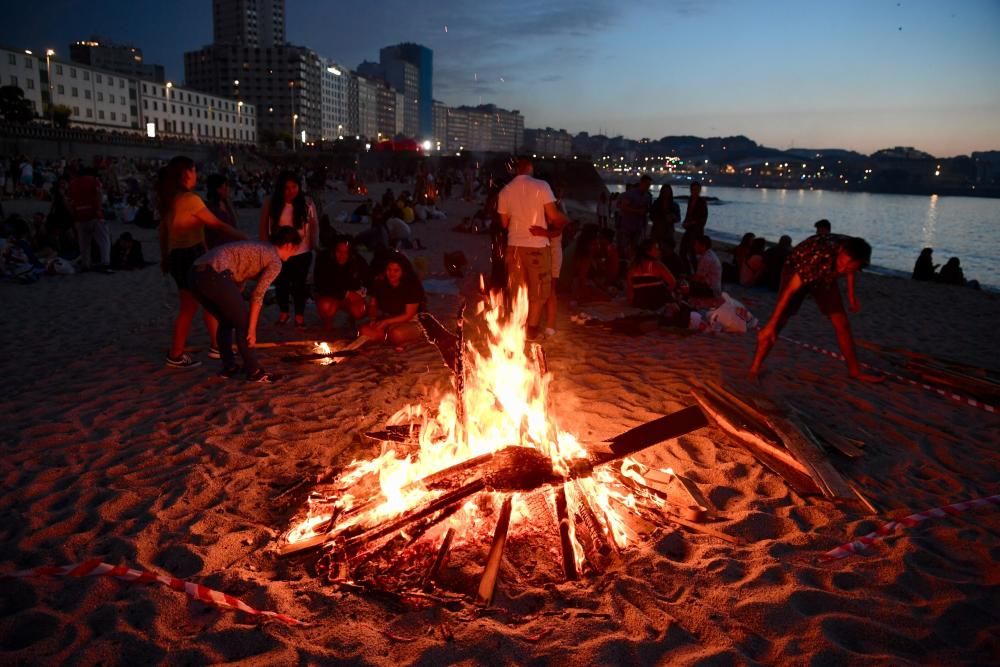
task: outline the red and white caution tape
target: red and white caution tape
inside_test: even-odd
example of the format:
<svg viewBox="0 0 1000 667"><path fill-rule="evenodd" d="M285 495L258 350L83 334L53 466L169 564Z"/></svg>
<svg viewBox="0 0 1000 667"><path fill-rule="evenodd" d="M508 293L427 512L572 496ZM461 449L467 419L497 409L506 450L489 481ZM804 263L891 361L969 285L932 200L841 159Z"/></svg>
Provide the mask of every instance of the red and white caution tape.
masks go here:
<svg viewBox="0 0 1000 667"><path fill-rule="evenodd" d="M96 559L77 564L62 566L45 566L10 573L0 578L20 578L62 576L71 577L106 576L134 583L159 583L182 592L195 599L224 608L237 610L256 616L273 618L292 626L308 626L309 624L281 613L256 610L237 598L195 583L185 581L172 577L134 569L124 566L114 566Z"/></svg>
<svg viewBox="0 0 1000 667"><path fill-rule="evenodd" d="M982 409L995 415L998 411L996 407L973 398L965 396L949 391L890 372L881 369L862 362L861 366L893 378L904 383L919 387L945 398L951 399L970 406ZM786 336L781 336L782 339L798 346L841 361L845 360L842 354L818 346L793 339Z"/></svg>
<svg viewBox="0 0 1000 667"><path fill-rule="evenodd" d="M839 559L859 553L868 547L894 532L900 527L909 528L925 520L933 518L944 518L960 514L970 509L993 506L1000 506L1000 494L991 496L957 503L912 514L903 518L885 523L876 530L851 542L842 545L825 553L819 560L827 561Z"/></svg>

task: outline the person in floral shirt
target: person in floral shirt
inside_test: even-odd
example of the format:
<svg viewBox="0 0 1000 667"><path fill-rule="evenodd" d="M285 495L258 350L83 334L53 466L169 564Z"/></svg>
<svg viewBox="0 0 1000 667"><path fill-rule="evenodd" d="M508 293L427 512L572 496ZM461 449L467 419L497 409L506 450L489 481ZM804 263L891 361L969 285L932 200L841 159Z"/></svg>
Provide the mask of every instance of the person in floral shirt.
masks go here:
<svg viewBox="0 0 1000 667"><path fill-rule="evenodd" d="M796 313L807 296L812 295L822 313L830 319L851 377L865 382L881 382L883 377L863 373L858 363L853 336L837 282L841 276L846 278L848 302L852 313L860 312L860 305L855 294L855 275L870 263L871 247L863 238L834 234L810 236L791 251L782 273L778 301L770 318L758 334L757 347L749 374L752 379L758 379L764 361L789 318Z"/></svg>

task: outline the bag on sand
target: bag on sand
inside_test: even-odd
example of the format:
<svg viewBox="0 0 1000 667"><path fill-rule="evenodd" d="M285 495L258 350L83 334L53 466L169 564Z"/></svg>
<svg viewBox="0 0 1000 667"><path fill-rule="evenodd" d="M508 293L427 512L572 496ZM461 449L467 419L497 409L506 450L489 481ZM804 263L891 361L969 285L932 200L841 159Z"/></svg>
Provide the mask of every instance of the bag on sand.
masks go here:
<svg viewBox="0 0 1000 667"><path fill-rule="evenodd" d="M713 329L733 333L744 333L758 325L758 320L744 305L723 291L724 304L708 312L707 319Z"/></svg>

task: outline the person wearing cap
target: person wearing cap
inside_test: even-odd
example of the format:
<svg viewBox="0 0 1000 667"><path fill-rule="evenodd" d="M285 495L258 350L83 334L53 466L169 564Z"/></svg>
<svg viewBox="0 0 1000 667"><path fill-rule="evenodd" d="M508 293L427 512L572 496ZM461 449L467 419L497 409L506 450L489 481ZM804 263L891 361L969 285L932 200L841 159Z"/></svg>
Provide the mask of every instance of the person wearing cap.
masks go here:
<svg viewBox="0 0 1000 667"><path fill-rule="evenodd" d="M882 382L884 377L863 373L858 361L853 336L837 282L840 277L846 277L848 299L851 312L860 312L860 305L855 294L855 274L870 263L871 247L863 238L834 234L810 236L791 251L783 269L778 300L771 317L758 333L756 351L749 372L750 378L756 380L760 375L762 364L790 317L796 313L807 296L811 294L823 314L829 318L836 334L838 344L852 378L867 382Z"/></svg>

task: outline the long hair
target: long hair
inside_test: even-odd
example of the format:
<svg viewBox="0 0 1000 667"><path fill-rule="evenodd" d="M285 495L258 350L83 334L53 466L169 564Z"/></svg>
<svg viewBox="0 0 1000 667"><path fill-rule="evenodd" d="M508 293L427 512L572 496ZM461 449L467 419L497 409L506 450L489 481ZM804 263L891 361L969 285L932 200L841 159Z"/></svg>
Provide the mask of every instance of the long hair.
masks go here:
<svg viewBox="0 0 1000 667"><path fill-rule="evenodd" d="M176 156L169 161L167 165L160 170L158 176L157 195L161 221L169 220L174 207L174 201L177 196L186 190L183 184L184 173L195 167L193 160L185 156Z"/></svg>
<svg viewBox="0 0 1000 667"><path fill-rule="evenodd" d="M281 214L286 203L284 199L284 189L287 182L291 181L299 185L299 192L295 199L291 202L293 207L293 225L295 229L300 230L305 226L307 219L306 197L299 177L292 171L286 170L279 173L271 198L270 215L270 227L272 231L280 225Z"/></svg>
<svg viewBox="0 0 1000 667"><path fill-rule="evenodd" d="M228 184L228 181L224 175L220 174L210 174L206 180L206 198L209 204L218 204L221 198L219 192L221 188Z"/></svg>

